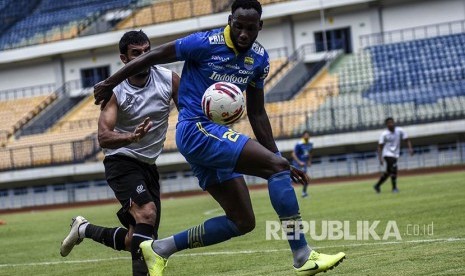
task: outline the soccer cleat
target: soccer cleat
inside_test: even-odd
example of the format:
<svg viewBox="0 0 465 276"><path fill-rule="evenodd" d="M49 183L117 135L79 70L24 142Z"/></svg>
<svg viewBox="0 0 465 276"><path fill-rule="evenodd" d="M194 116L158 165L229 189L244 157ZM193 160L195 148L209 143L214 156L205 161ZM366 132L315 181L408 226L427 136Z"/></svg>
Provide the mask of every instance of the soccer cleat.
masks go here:
<svg viewBox="0 0 465 276"><path fill-rule="evenodd" d="M302 198L308 197L308 193L307 192L303 192L302 194Z"/></svg>
<svg viewBox="0 0 465 276"><path fill-rule="evenodd" d="M61 244L60 253L62 257L66 257L72 250L75 245L77 245L83 241L83 238L79 237L79 227L84 224L88 223L88 222L85 218L81 216L76 216L78 217L73 218L71 223L70 226L71 228L69 233L66 237L62 242Z"/></svg>
<svg viewBox="0 0 465 276"><path fill-rule="evenodd" d="M396 188L392 190L392 193L399 193L399 190Z"/></svg>
<svg viewBox="0 0 465 276"><path fill-rule="evenodd" d="M152 248L152 246L153 240L147 240L143 242L142 242L139 247L141 248L144 259L146 264L149 271L149 275L152 276L162 276L164 270L167 265L168 260L158 255Z"/></svg>
<svg viewBox="0 0 465 276"><path fill-rule="evenodd" d="M379 186L375 184L373 187L377 194L378 192L378 195L381 191Z"/></svg>
<svg viewBox="0 0 465 276"><path fill-rule="evenodd" d="M312 250L310 255L308 259L304 265L299 268L294 268L297 275L314 275L321 272L325 272L332 269L337 266L342 262L345 257L345 253L341 252L334 255L330 255L322 254Z"/></svg>

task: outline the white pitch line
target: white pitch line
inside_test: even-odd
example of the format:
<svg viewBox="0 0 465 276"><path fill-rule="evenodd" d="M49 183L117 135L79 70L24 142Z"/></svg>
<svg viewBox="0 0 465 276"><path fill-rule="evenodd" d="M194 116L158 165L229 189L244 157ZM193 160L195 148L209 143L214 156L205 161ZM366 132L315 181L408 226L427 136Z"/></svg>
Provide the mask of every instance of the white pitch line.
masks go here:
<svg viewBox="0 0 465 276"><path fill-rule="evenodd" d="M445 242L458 242L465 241L465 238L443 238L439 239L427 239L421 240L399 241L381 242L363 243L353 244L337 245L317 247L312 247L316 249L337 248L344 247L348 248L352 247L369 246L396 245L394 244L422 243ZM90 259L84 260L72 260L64 261L42 262L31 263L13 264L0 264L0 268L31 266L56 265L57 264L68 264L91 263L108 261L123 260L129 260L129 257L115 257L113 258ZM268 250L252 250L230 251L217 251L213 252L191 253L181 253L172 256L174 257L182 257L205 256L231 255L250 254L265 254L270 253L290 251L289 249L270 249Z"/></svg>
<svg viewBox="0 0 465 276"><path fill-rule="evenodd" d="M212 209L204 212L203 214L206 215L210 215L214 213L216 213L223 210L222 208L214 208L216 209Z"/></svg>

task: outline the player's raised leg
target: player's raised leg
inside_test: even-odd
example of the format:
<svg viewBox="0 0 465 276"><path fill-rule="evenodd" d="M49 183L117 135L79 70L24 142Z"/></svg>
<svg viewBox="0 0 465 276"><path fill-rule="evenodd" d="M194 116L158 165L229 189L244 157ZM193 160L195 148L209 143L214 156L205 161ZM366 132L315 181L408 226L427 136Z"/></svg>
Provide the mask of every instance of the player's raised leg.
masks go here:
<svg viewBox="0 0 465 276"><path fill-rule="evenodd" d="M283 158L273 153L254 140L249 140L244 147L237 163L235 171L246 174L258 176L268 180L268 189L271 202L282 223L287 226L287 230L289 237L299 237L296 239L289 239L288 241L292 251L296 272L302 275L311 275L330 269L338 264L345 256L344 252L336 255L326 255L320 254L311 250L306 241L304 234L300 232L301 218L298 204L294 189L291 184L291 179L289 163Z"/></svg>
<svg viewBox="0 0 465 276"><path fill-rule="evenodd" d="M255 226L255 219L248 189L242 176L240 176L224 181L221 184L209 185L206 189L220 205L225 210L225 215L212 218L199 225L164 239L160 240L143 242L141 246L148 267L151 275L162 275L164 269L168 258L176 252L187 249L207 246L223 242L237 236L245 234L253 230Z"/></svg>
<svg viewBox="0 0 465 276"><path fill-rule="evenodd" d="M84 238L90 238L93 240L106 246L119 251L124 250L130 251L129 247L130 241L129 231L127 229L119 227L109 228L91 224L82 216L73 217L70 227L70 231L61 244L60 251L61 256L66 257L71 252L74 247L82 242Z"/></svg>

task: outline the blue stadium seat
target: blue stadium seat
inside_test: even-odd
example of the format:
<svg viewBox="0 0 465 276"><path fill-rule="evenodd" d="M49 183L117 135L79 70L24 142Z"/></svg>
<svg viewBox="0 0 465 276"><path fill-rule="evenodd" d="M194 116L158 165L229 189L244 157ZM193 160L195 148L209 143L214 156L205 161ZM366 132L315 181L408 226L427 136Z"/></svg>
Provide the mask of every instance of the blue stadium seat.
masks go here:
<svg viewBox="0 0 465 276"><path fill-rule="evenodd" d="M22 42L30 39L34 39L34 36L40 35L45 36L45 33L56 28L62 28L73 22L79 22L89 17L103 13L109 10L123 8L128 6L136 0L70 0L66 1L46 0L42 0L29 16L22 15L20 20L2 34L0 38L0 49L21 44ZM0 8L3 3L2 1Z"/></svg>
<svg viewBox="0 0 465 276"><path fill-rule="evenodd" d="M465 95L465 50L463 46L465 39L465 33L457 34L426 39L369 47L368 49L371 53L374 75L374 83L365 93L365 97L384 103L398 103L404 101L413 101L417 103L435 103L441 97Z"/></svg>

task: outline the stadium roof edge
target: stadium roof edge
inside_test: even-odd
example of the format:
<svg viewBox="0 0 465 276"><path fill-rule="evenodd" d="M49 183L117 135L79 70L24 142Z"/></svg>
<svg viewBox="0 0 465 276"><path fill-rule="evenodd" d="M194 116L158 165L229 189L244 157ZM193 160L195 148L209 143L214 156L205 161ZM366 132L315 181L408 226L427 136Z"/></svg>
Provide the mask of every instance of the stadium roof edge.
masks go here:
<svg viewBox="0 0 465 276"><path fill-rule="evenodd" d="M87 36L80 37L72 39L2 51L0 51L0 64L5 64L68 53L100 48L115 45L126 30L119 30L110 32ZM153 25L142 27L150 38L164 37L170 35L182 34L221 26L226 24L227 16L229 12L222 13L181 20L173 22ZM290 15L320 10L320 1L298 0L293 1L273 4L264 6L263 11L263 19L268 20ZM371 2L376 0L327 0L321 1L325 9Z"/></svg>

